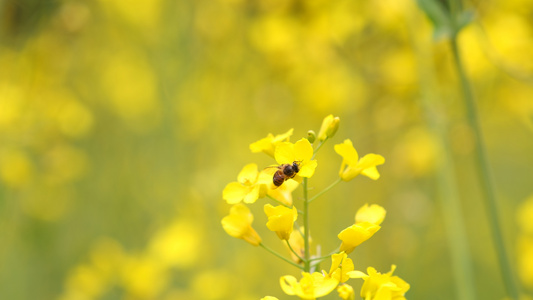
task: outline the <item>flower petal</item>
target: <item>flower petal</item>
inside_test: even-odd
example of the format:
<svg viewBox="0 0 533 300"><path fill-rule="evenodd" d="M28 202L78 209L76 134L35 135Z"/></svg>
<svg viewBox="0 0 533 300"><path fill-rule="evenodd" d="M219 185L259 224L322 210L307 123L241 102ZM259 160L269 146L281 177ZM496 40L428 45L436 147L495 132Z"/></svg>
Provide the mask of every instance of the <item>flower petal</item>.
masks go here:
<svg viewBox="0 0 533 300"><path fill-rule="evenodd" d="M370 178L371 179L376 180L380 178L380 175L376 167L372 167L362 170L360 174L364 175L365 176Z"/></svg>
<svg viewBox="0 0 533 300"><path fill-rule="evenodd" d="M231 182L224 188L223 193L223 199L226 200L228 204L234 204L238 203L246 196L249 191L249 188L244 186L238 182Z"/></svg>
<svg viewBox="0 0 533 300"><path fill-rule="evenodd" d="M385 160L383 156L376 154L370 153L361 158L362 159L358 162L356 167L362 169L362 170L379 165L385 164Z"/></svg>
<svg viewBox="0 0 533 300"><path fill-rule="evenodd" d="M382 207L376 204L372 204L370 207L368 204L366 204L360 208L357 212L355 218L355 223L368 222L376 225L380 225L383 221L384 219L386 214L386 210Z"/></svg>
<svg viewBox="0 0 533 300"><path fill-rule="evenodd" d="M353 146L353 142L349 139L345 139L344 143L335 145L334 148L336 153L342 156L344 161L349 165L355 166L357 163L359 159L358 154L356 150Z"/></svg>
<svg viewBox="0 0 533 300"><path fill-rule="evenodd" d="M243 167L241 171L238 175L238 181L243 184L248 185L254 184L256 182L258 174L258 166L254 163L250 163Z"/></svg>
<svg viewBox="0 0 533 300"><path fill-rule="evenodd" d="M316 168L317 166L317 160L314 160L310 161L301 165L300 167L300 171L298 173L299 176L309 178L313 176Z"/></svg>
<svg viewBox="0 0 533 300"><path fill-rule="evenodd" d="M310 161L313 155L313 148L309 141L307 139L303 138L302 138L294 144L294 152L295 160L302 161Z"/></svg>
<svg viewBox="0 0 533 300"><path fill-rule="evenodd" d="M295 158L294 145L291 143L287 142L283 142L278 145L275 150L275 158L278 164L285 164L292 163L296 160Z"/></svg>

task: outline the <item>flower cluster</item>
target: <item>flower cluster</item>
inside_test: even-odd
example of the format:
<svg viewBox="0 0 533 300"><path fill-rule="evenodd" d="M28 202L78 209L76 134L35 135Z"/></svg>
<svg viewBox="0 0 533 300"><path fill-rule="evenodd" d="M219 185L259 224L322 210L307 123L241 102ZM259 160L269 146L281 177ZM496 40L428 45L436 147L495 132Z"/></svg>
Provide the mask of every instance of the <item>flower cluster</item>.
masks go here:
<svg viewBox="0 0 533 300"><path fill-rule="evenodd" d="M342 157L338 178L324 190L309 198L308 181L314 174L318 164L315 156L321 148L337 131L340 118L329 115L324 120L317 136L311 129L306 137L291 144L290 139L293 133L293 129L276 136L272 134L250 145L250 150L255 153L264 153L274 158L277 163L264 168L260 171L257 165L252 163L245 166L237 177L237 181L229 183L223 190L223 200L232 205L229 215L222 219L222 226L230 236L242 239L255 246L259 246L281 258L301 270L301 280L289 275L281 276L280 281L281 289L288 295L293 295L303 299L315 299L329 294L336 289L341 299L354 299L355 295L354 289L346 283L351 277L365 280L360 293L365 300L405 299L403 295L408 291L410 285L396 276L392 276L395 265L389 273L381 274L371 267L366 270L368 274L355 270L353 262L348 256L353 250L374 235L379 230L387 211L377 204L365 204L355 213L354 224L341 231L338 235L341 244L327 256L312 255L310 249L311 243L308 208L313 201L341 182L347 182L361 174L374 180L380 177L377 167L386 161L381 155L371 153L360 158L351 140L347 139L343 142L334 146L335 152ZM266 198L277 205L266 203L263 208L267 218L266 227L275 233L287 247L291 258L287 258L264 245L261 238L252 226L253 216L245 204L253 204L260 198ZM293 205L292 194L299 185L303 187L303 208L299 209ZM327 258L332 260L330 271L318 271L318 265ZM268 296L262 299L277 299L274 297Z"/></svg>

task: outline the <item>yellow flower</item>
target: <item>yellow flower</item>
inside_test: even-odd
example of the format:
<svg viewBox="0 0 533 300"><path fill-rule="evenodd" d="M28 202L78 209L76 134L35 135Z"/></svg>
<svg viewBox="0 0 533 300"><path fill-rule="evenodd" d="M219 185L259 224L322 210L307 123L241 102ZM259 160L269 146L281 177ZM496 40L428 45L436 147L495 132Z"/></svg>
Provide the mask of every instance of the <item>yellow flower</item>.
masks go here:
<svg viewBox="0 0 533 300"><path fill-rule="evenodd" d="M383 274L379 273L372 267L367 268L368 275L360 271L352 271L347 274L352 278L360 278L364 279L364 283L361 289L361 297L367 300L405 300L404 294L409 290L410 286L409 284L397 276L392 276L392 274L397 267L393 264L390 272Z"/></svg>
<svg viewBox="0 0 533 300"><path fill-rule="evenodd" d="M335 145L334 148L337 153L343 157L339 175L344 181L348 181L361 174L375 180L376 180L381 176L377 170L376 166L384 163L385 159L381 155L373 154L368 154L360 159L357 152L353 146L351 140L347 139L343 142L345 143Z"/></svg>
<svg viewBox="0 0 533 300"><path fill-rule="evenodd" d="M337 130L338 129L340 120L339 117L334 117L330 114L323 120L321 128L318 135L318 141L323 141L327 138L329 138L333 137Z"/></svg>
<svg viewBox="0 0 533 300"><path fill-rule="evenodd" d="M346 274L354 270L354 266L353 261L349 258L347 258L347 254L344 252L332 255L332 264L330 269L329 276L336 278L340 283L346 282L350 277Z"/></svg>
<svg viewBox="0 0 533 300"><path fill-rule="evenodd" d="M288 142L290 137L293 133L293 129L291 129L285 133L279 135L273 136L275 135L269 133L266 137L249 145L250 149L253 153L263 152L267 154L272 157L274 157L274 153L276 146L283 142Z"/></svg>
<svg viewBox="0 0 533 300"><path fill-rule="evenodd" d="M289 142L285 142L278 145L275 150L275 158L278 164L291 164L294 162L299 162L299 171L296 176L305 177L309 178L312 177L317 166L317 160L311 160L313 155L313 150L312 146L308 140L303 138L293 144Z"/></svg>
<svg viewBox="0 0 533 300"><path fill-rule="evenodd" d="M271 296L266 296L262 298L260 299L262 300L279 300L278 298Z"/></svg>
<svg viewBox="0 0 533 300"><path fill-rule="evenodd" d="M251 226L253 220L253 216L248 208L244 204L240 204L240 203L233 206L230 210L230 214L222 219L221 223L225 231L231 236L237 238L243 239L254 246L258 246L261 242L261 238L257 233Z"/></svg>
<svg viewBox="0 0 533 300"><path fill-rule="evenodd" d="M246 203L254 203L257 199L265 196L267 191L267 186L259 180L258 166L252 163L245 166L238 175L238 181L229 183L223 190L223 199L227 201L228 204L235 204L243 201Z"/></svg>
<svg viewBox="0 0 533 300"><path fill-rule="evenodd" d="M339 297L344 300L354 300L355 298L354 290L353 289L350 285L346 284L343 284L338 286L337 291L339 293Z"/></svg>
<svg viewBox="0 0 533 300"><path fill-rule="evenodd" d="M376 225L380 225L383 221L385 217L386 213L385 209L377 204L373 204L370 206L366 204L360 208L357 212L355 218L355 222L357 223L368 222Z"/></svg>
<svg viewBox="0 0 533 300"><path fill-rule="evenodd" d="M280 205L275 207L267 203L264 207L264 211L268 218L267 227L272 231L276 232L279 238L283 240L288 240L293 230L293 225L296 220L298 215L297 210L293 205L292 209Z"/></svg>
<svg viewBox="0 0 533 300"><path fill-rule="evenodd" d="M368 239L376 232L380 229L380 226L367 222L360 222L362 223L357 223L345 229L340 233L339 232L338 238L341 239L342 243L340 247L340 251L344 251L348 253L352 252L355 248Z"/></svg>
<svg viewBox="0 0 533 300"><path fill-rule="evenodd" d="M302 272L302 278L299 283L295 277L287 275L280 278L280 283L283 291L289 295L296 295L302 299L315 299L327 295L336 288L339 282L337 279L318 272L312 273Z"/></svg>

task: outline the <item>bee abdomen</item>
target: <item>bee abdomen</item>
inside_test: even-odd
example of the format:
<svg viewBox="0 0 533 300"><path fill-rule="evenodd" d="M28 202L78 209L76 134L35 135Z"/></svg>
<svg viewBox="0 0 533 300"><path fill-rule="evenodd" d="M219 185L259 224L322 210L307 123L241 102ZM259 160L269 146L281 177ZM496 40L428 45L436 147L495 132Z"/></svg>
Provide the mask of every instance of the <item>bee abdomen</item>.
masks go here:
<svg viewBox="0 0 533 300"><path fill-rule="evenodd" d="M273 182L276 187L278 187L283 184L284 180L285 182L285 177L282 175L281 175L279 171L275 173L273 177Z"/></svg>

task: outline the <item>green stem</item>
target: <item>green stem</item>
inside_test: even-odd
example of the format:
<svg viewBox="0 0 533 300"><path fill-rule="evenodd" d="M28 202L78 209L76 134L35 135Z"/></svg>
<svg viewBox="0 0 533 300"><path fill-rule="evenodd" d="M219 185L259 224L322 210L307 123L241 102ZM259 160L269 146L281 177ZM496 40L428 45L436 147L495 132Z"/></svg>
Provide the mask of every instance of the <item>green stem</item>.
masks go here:
<svg viewBox="0 0 533 300"><path fill-rule="evenodd" d="M304 271L306 272L310 272L310 250L309 239L310 235L309 222L309 212L308 189L308 178L303 178L303 195L304 199L303 200L304 210L303 214L304 230Z"/></svg>
<svg viewBox="0 0 533 300"><path fill-rule="evenodd" d="M342 181L343 180L339 177L338 179L323 190L311 198L308 202L310 203L328 191Z"/></svg>
<svg viewBox="0 0 533 300"><path fill-rule="evenodd" d="M331 255L335 254L339 252L339 247L336 248L338 249L336 249L329 254L325 256L314 258L309 259L312 261L319 260L324 260L331 257Z"/></svg>
<svg viewBox="0 0 533 300"><path fill-rule="evenodd" d="M469 125L472 129L474 134L475 150L475 161L477 174L480 180L483 201L485 202L491 231L505 287L508 295L513 299L518 299L519 295L518 288L514 279L511 267L506 251L502 234L499 223L498 211L495 194L489 173L488 160L486 155L477 113L473 95L471 88L465 73L458 47L457 34L454 34L451 39L451 46L453 54L454 63L458 74L466 106Z"/></svg>
<svg viewBox="0 0 533 300"><path fill-rule="evenodd" d="M301 261L304 261L304 259L293 249L288 240L285 240L286 243L289 248L293 254L297 256Z"/></svg>
<svg viewBox="0 0 533 300"><path fill-rule="evenodd" d="M328 139L328 137L326 137L323 141L322 140L314 151L314 153L311 159L312 160L313 160L320 149L323 145Z"/></svg>
<svg viewBox="0 0 533 300"><path fill-rule="evenodd" d="M263 248L269 252L273 254L279 258L292 265L300 269L302 269L302 266L299 265L288 259L284 257L280 254L269 248L262 243L258 244Z"/></svg>

